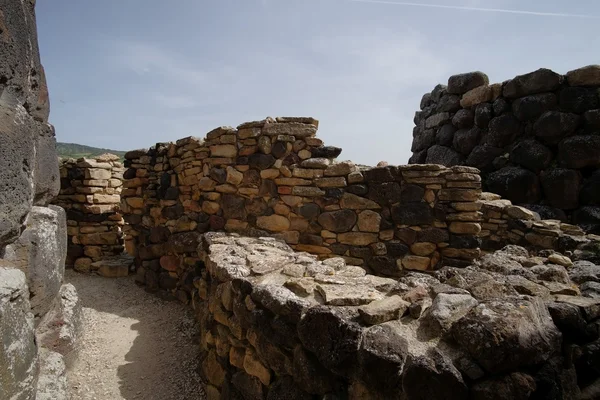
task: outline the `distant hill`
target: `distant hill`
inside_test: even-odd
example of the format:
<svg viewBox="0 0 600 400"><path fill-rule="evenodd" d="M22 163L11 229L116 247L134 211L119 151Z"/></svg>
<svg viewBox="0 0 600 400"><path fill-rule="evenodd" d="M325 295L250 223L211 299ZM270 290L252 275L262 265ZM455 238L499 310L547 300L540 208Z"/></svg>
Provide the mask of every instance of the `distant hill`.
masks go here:
<svg viewBox="0 0 600 400"><path fill-rule="evenodd" d="M57 151L59 156L65 158L73 158L90 157L97 156L102 154L109 153L117 155L123 158L126 151L121 151L101 148L97 148L89 146L71 143L67 143L57 142Z"/></svg>

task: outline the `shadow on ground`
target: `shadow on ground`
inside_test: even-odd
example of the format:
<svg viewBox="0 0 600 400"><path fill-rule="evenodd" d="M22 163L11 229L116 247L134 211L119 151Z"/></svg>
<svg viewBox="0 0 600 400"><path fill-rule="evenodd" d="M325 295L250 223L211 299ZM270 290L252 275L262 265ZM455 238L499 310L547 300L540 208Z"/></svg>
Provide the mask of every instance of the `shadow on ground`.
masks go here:
<svg viewBox="0 0 600 400"><path fill-rule="evenodd" d="M204 398L202 385L197 372L199 351L196 326L191 310L177 301L166 301L146 292L135 284L132 277L113 279L82 275L68 270L66 280L77 288L84 310L83 335L78 357L69 370L69 382L73 399L93 399L104 400L122 399L191 400Z"/></svg>

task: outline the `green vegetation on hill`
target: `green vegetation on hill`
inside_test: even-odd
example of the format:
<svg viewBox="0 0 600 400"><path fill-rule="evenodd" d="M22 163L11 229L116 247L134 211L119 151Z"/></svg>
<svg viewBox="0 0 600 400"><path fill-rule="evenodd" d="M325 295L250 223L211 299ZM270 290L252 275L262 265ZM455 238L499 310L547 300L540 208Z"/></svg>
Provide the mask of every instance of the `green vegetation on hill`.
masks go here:
<svg viewBox="0 0 600 400"><path fill-rule="evenodd" d="M59 156L63 158L71 158L92 157L107 153L115 154L122 158L126 152L124 151L113 150L101 148L97 148L89 146L71 143L67 143L57 142L57 151Z"/></svg>

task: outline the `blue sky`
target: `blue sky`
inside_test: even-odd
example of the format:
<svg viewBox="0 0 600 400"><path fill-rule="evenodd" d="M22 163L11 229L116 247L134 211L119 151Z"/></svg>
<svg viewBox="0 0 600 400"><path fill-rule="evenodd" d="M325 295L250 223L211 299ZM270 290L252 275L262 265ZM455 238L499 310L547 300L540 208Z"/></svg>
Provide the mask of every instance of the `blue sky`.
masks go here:
<svg viewBox="0 0 600 400"><path fill-rule="evenodd" d="M319 136L328 144L344 148L340 158L371 165L383 160L393 164L405 164L411 154L413 119L422 95L453 74L475 70L485 71L495 83L545 66L561 73L582 66L600 62L600 1L594 0L436 0L397 4L396 0L121 0L37 0L37 18L40 49L47 76L51 100L51 122L56 126L57 140L123 150L139 148L192 135L201 137L213 128L273 116L313 116L320 120Z"/></svg>

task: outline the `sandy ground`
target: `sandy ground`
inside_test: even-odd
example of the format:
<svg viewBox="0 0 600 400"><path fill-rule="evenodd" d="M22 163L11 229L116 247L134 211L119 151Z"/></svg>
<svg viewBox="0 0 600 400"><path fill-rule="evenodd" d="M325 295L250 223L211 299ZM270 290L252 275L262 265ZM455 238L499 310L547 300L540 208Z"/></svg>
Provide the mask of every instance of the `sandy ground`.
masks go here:
<svg viewBox="0 0 600 400"><path fill-rule="evenodd" d="M96 400L137 399L166 400L192 400L205 398L203 386L197 372L198 364L197 326L190 311L178 301L168 302L146 292L135 284L133 277L113 279L78 274L67 270L66 280L77 288L83 307L83 335L80 342L78 356L71 364L68 373L71 400L92 399Z"/></svg>

